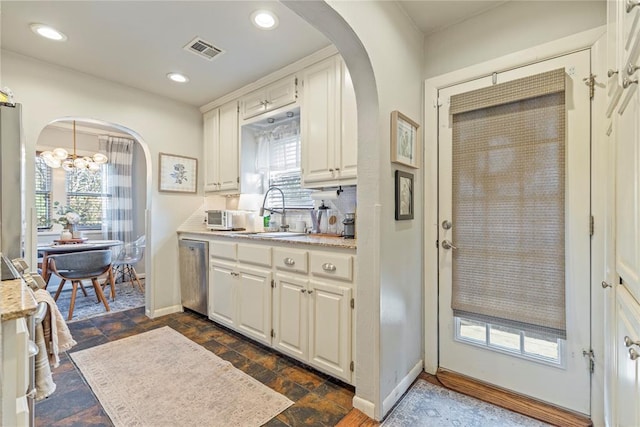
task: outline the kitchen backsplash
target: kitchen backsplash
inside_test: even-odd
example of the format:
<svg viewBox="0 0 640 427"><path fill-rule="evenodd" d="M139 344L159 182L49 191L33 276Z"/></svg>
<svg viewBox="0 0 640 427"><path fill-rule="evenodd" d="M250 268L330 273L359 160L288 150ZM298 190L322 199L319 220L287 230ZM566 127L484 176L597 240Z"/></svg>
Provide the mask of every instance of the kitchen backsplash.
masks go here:
<svg viewBox="0 0 640 427"><path fill-rule="evenodd" d="M344 186L339 196L334 200L326 200L325 205L330 209L326 212L336 217L333 225L327 223L328 233L340 235L344 227L342 223L346 213L356 213L357 186ZM213 209L248 210L257 212L262 204L262 195L243 195L234 197L226 197L213 195L205 197L204 210ZM304 221L308 229L311 229L312 224L311 215L309 210L303 210L287 209L287 222L293 230L295 223L299 221ZM274 220L280 223L281 221L280 214L273 214ZM333 188L325 188L324 191L337 191L338 187ZM321 202L317 201L315 205L317 210Z"/></svg>

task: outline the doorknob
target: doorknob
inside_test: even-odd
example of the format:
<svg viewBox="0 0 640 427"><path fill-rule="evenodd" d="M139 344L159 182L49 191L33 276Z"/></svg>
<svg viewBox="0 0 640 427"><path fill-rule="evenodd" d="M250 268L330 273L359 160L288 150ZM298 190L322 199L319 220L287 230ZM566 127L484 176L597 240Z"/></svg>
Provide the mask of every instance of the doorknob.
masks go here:
<svg viewBox="0 0 640 427"><path fill-rule="evenodd" d="M445 221L442 221L442 228L446 230L448 230L452 228L452 224L451 221L447 220L443 220Z"/></svg>
<svg viewBox="0 0 640 427"><path fill-rule="evenodd" d="M449 240L443 240L442 243L442 247L449 250L450 249L455 250L458 248L452 244Z"/></svg>

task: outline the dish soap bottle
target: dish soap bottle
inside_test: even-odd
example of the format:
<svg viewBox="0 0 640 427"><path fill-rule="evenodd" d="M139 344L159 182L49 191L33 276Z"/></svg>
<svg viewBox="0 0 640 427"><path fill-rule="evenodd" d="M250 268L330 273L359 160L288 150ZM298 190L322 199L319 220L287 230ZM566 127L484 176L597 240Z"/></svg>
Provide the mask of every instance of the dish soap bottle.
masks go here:
<svg viewBox="0 0 640 427"><path fill-rule="evenodd" d="M268 229L270 225L270 215L267 215L263 217L263 227L266 229Z"/></svg>

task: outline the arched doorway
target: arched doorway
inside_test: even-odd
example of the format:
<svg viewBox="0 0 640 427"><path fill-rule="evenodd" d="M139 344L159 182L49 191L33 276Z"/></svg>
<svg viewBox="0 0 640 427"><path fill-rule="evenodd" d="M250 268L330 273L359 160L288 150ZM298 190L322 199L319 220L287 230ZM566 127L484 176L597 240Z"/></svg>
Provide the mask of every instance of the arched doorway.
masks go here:
<svg viewBox="0 0 640 427"><path fill-rule="evenodd" d="M103 144L110 138L132 141L131 152L131 232L132 240L143 235L149 237L150 228L147 216L151 206L151 161L148 146L138 133L121 125L100 120L80 117L63 117L52 121L40 132L36 145L36 186L44 184L43 188L36 188L36 206L29 212L38 230L31 230L36 236L37 245L45 244L56 239L60 232L61 225L54 224L61 207L70 205L76 194L70 193L64 169L49 168L43 164L42 170L48 172L50 182L37 178L40 171L37 160L39 152L57 147L66 149L69 153L73 152L75 143L78 156L86 155L100 151ZM100 200L100 195L95 196L94 204L98 208L91 210L91 196L84 195L83 202L90 218L89 222L81 231L84 237L91 239L109 239L113 237L105 214L98 205L107 206L110 195L105 192ZM145 256L142 262L136 266L139 276L144 277L146 283L151 283L152 260L150 256ZM145 286L145 293L142 298L145 306L149 308L152 295L151 286ZM99 187L102 183L101 173L94 183ZM72 124L75 120L76 127L75 136Z"/></svg>

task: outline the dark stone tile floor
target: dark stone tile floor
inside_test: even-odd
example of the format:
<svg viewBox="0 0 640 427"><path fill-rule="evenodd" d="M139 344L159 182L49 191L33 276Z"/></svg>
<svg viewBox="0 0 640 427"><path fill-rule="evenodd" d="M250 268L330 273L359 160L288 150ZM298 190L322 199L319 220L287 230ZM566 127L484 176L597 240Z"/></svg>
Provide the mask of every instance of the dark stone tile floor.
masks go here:
<svg viewBox="0 0 640 427"><path fill-rule="evenodd" d="M70 323L69 327L78 345L71 349L70 353L164 326L171 327L231 363L237 368L291 399L296 403L268 422L265 426L334 426L352 409L353 387L336 380L223 327L218 326L203 316L192 312L177 313L154 319L145 316L143 307ZM59 367L53 370L53 377L58 389L49 398L35 403L36 426L114 426L67 353L63 353Z"/></svg>

